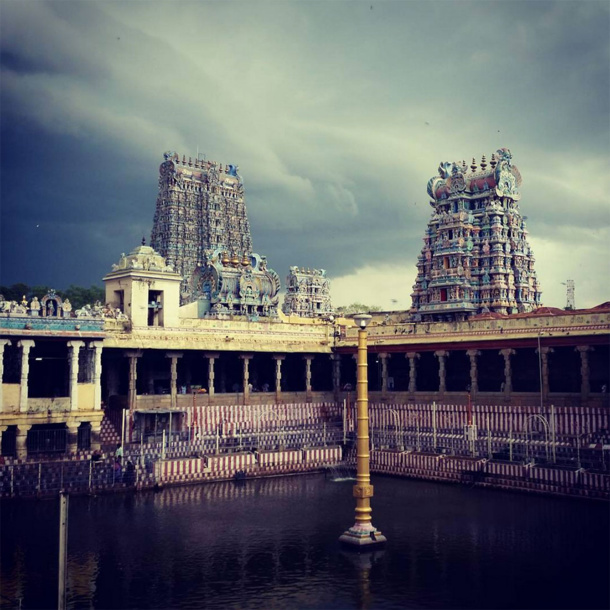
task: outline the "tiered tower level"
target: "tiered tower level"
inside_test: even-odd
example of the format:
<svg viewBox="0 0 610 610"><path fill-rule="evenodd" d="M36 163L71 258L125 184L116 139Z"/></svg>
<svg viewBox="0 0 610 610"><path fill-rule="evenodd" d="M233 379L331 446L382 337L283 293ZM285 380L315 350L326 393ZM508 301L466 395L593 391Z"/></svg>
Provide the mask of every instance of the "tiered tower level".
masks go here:
<svg viewBox="0 0 610 610"><path fill-rule="evenodd" d="M237 166L196 159L182 157L172 151L164 153L165 160L160 166L159 189L150 244L183 278L181 289L181 302L185 303L193 300L192 285L193 273L197 267L202 266L215 251L222 251L227 259L237 261L236 265L250 260L252 253L252 243L244 196L244 186Z"/></svg>
<svg viewBox="0 0 610 610"><path fill-rule="evenodd" d="M292 266L286 279L286 292L282 309L286 315L297 315L303 317L324 317L333 313L330 294L330 282L327 277L325 269L308 269Z"/></svg>
<svg viewBox="0 0 610 610"><path fill-rule="evenodd" d="M521 177L517 167L512 165L512 155L508 149L502 148L492 155L488 164L484 155L479 165L473 160L469 169L465 163L440 163L439 175L430 179L427 189L434 211L424 237L424 246L417 262L418 272L412 295L412 312L416 320L429 321L461 320L478 313L496 312L503 314L530 311L540 306L541 293L534 269L534 256L527 240L527 229L519 208Z"/></svg>

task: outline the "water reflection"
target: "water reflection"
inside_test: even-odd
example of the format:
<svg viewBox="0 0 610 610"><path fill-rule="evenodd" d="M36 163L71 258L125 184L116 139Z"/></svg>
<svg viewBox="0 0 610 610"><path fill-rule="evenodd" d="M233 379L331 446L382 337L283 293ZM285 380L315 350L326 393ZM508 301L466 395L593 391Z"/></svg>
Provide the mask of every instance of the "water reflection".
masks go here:
<svg viewBox="0 0 610 610"><path fill-rule="evenodd" d="M369 552L341 551L342 557L351 563L355 568L354 572L357 578L358 586L358 591L357 608L364 610L370 608L372 599L371 595L370 580L370 573L373 566L376 563L382 558L385 552L384 550L373 550Z"/></svg>
<svg viewBox="0 0 610 610"><path fill-rule="evenodd" d="M87 498L73 497L70 502L68 581L69 608L472 608L580 608L607 607L608 535L607 505L522 495L382 477L375 477L374 519L389 540L385 550L372 556L344 554L337 540L353 516L352 482L335 483L319 475L302 476L165 489L158 493ZM1 551L2 607L11 607L6 598L23 598L23 608L48 608L56 605L58 500L3 502Z"/></svg>

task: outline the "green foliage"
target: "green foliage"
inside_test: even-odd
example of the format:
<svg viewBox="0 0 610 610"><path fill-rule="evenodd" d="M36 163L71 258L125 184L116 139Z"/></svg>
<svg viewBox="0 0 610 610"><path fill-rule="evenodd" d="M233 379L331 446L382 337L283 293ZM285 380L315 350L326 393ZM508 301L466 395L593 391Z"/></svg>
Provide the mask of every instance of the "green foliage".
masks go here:
<svg viewBox="0 0 610 610"><path fill-rule="evenodd" d="M33 298L35 295L39 300L43 297L50 291L51 287L44 285L38 285L30 288L29 298Z"/></svg>
<svg viewBox="0 0 610 610"><path fill-rule="evenodd" d="M105 297L105 293L103 288L93 285L89 288L80 287L75 285L71 285L65 290L57 292L63 299L68 298L75 310L82 307L86 304L94 304L98 301L104 304Z"/></svg>
<svg viewBox="0 0 610 610"><path fill-rule="evenodd" d="M70 285L66 290L56 290L56 293L63 299L69 298L74 310L80 308L87 304L93 305L98 301L104 304L105 294L103 287L93 285L89 288L82 287L74 285ZM25 295L28 302L35 296L40 300L50 291L50 287L42 285L33 286L31 287L23 283L19 283L9 286L0 286L0 292L6 301L16 301L20 303Z"/></svg>
<svg viewBox="0 0 610 610"><path fill-rule="evenodd" d="M22 283L17 283L9 287L7 286L0 286L0 294L4 295L5 300L10 301L15 301L21 303L23 296L29 297L30 286Z"/></svg>
<svg viewBox="0 0 610 610"><path fill-rule="evenodd" d="M375 305L371 306L360 303L353 303L349 305L336 308L336 313L342 315L352 315L358 313L362 313L377 312L382 311L382 307Z"/></svg>

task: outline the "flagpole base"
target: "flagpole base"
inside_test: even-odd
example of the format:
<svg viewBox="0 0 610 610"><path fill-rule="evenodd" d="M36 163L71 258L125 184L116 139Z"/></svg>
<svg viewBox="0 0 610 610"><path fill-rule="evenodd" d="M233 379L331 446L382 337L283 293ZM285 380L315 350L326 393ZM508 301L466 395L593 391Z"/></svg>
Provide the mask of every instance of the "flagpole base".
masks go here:
<svg viewBox="0 0 610 610"><path fill-rule="evenodd" d="M379 547L387 542L386 537L370 523L364 524L357 523L340 536L339 541L347 547L360 550Z"/></svg>

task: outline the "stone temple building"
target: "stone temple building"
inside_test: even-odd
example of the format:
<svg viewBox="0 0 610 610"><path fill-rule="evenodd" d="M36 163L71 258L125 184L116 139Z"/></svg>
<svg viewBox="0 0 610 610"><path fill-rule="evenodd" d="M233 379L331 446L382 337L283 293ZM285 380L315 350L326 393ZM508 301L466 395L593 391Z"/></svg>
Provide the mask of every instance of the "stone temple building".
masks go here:
<svg viewBox="0 0 610 610"><path fill-rule="evenodd" d="M241 180L235 167L183 159L170 152L163 163L151 245L141 244L121 256L104 277L105 302L76 309L52 292L40 299L0 300L0 496L57 492L58 482L78 484L80 491L116 486L112 461L117 443L124 442L126 453L147 458L138 472L138 485L229 479L248 468L248 477L307 471L335 464L354 429L353 390L357 385L358 328L352 318L330 315L329 282L323 270L290 269L283 309L278 308L279 278L252 249ZM376 312L368 324L367 376L371 414L371 466L408 467L407 476L471 476L474 462L492 470L484 485L539 485L535 481L564 481L566 466L572 469L569 487L554 484L558 493L586 493L608 498L609 472L610 301L588 310L564 310L538 306L540 295L524 223L518 207L520 176L505 148L478 165L443 164L428 186L434 213L426 232L411 311ZM535 453L547 463L556 458L563 470L522 467ZM94 464L91 452L100 449L109 457Z"/></svg>
<svg viewBox="0 0 610 610"><path fill-rule="evenodd" d="M151 246L182 278L179 301L183 304L199 301L200 312L232 315L277 316L278 294L280 286L279 276L267 266L266 257L253 253L250 229L244 198L244 188L237 166L219 164L214 162L182 157L171 151L164 154L165 161L160 165L159 190L151 237Z"/></svg>
<svg viewBox="0 0 610 610"><path fill-rule="evenodd" d="M306 317L318 317L327 316L333 313L330 294L330 282L324 269L306 269L292 266L286 279L286 293L282 310L287 315L296 315Z"/></svg>
<svg viewBox="0 0 610 610"><path fill-rule="evenodd" d="M465 163L440 163L439 175L430 179L427 189L434 212L426 230L423 247L417 263L418 272L412 295L412 312L415 321L442 321L463 320L477 313L494 313L505 314L529 312L540 306L541 293L534 269L534 256L528 243L525 222L519 208L521 177L508 149L502 148L492 155L488 165L484 155L478 167L474 159L469 170Z"/></svg>

